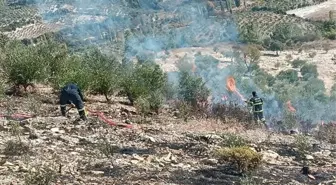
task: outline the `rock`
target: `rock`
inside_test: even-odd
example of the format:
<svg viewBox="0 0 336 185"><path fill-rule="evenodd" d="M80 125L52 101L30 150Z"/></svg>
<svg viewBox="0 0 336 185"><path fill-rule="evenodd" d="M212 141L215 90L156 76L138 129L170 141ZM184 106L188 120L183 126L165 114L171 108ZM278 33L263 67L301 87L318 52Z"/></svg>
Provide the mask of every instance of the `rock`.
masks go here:
<svg viewBox="0 0 336 185"><path fill-rule="evenodd" d="M7 161L2 165L5 166L14 166L14 164Z"/></svg>
<svg viewBox="0 0 336 185"><path fill-rule="evenodd" d="M66 132L64 130L60 130L60 129L56 127L57 128L51 128L50 130L54 133L64 134Z"/></svg>
<svg viewBox="0 0 336 185"><path fill-rule="evenodd" d="M133 153L133 158L139 161L144 161L145 159L144 158L139 156L140 155L134 154Z"/></svg>
<svg viewBox="0 0 336 185"><path fill-rule="evenodd" d="M329 156L333 153L329 150L322 150L324 151L314 152L312 155L319 158L324 158Z"/></svg>
<svg viewBox="0 0 336 185"><path fill-rule="evenodd" d="M222 137L219 136L214 134L209 134L204 136L206 137L206 138L214 140L222 140Z"/></svg>
<svg viewBox="0 0 336 185"><path fill-rule="evenodd" d="M271 158L272 159L277 159L280 155L277 153L271 150L264 150L266 151L261 151L262 155L263 153L263 158L267 159Z"/></svg>
<svg viewBox="0 0 336 185"><path fill-rule="evenodd" d="M131 160L130 162L133 164L138 164L139 162L139 160Z"/></svg>
<svg viewBox="0 0 336 185"><path fill-rule="evenodd" d="M309 160L314 160L314 157L310 155L305 155L306 159Z"/></svg>
<svg viewBox="0 0 336 185"><path fill-rule="evenodd" d="M259 152L262 154L263 158L264 161L270 164L279 165L283 164L283 161L279 160L280 156L280 155L273 151L269 150L267 150Z"/></svg>
<svg viewBox="0 0 336 185"><path fill-rule="evenodd" d="M102 176L104 175L104 171L91 171L91 174L95 175Z"/></svg>
<svg viewBox="0 0 336 185"><path fill-rule="evenodd" d="M144 139L149 141L155 143L156 141L153 137L146 135L143 136Z"/></svg>
<svg viewBox="0 0 336 185"><path fill-rule="evenodd" d="M206 159L202 159L201 161L203 164L210 165L215 165L219 162L218 161L217 159L212 159L204 158Z"/></svg>

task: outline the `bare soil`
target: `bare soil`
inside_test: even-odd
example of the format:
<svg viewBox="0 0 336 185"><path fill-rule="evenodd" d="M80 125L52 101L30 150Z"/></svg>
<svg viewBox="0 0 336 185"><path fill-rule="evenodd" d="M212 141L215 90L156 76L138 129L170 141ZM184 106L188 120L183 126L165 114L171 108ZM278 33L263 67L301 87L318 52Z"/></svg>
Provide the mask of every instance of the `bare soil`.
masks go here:
<svg viewBox="0 0 336 185"><path fill-rule="evenodd" d="M296 9L285 12L288 14L294 14L299 17L306 18L313 20L329 20L329 12L332 11L334 12L334 17L332 18L336 19L336 0L330 0L320 4L306 7Z"/></svg>
<svg viewBox="0 0 336 185"><path fill-rule="evenodd" d="M57 103L57 95L43 93L21 98L4 99L0 108L0 112L4 114L22 113L38 115L37 117L22 121L1 120L0 175L1 184L25 184L24 178L28 176L38 178L31 175L35 171L50 168L57 177L55 184L83 184L87 185L102 184L202 184L246 184L248 179L242 176L229 164L219 163L213 155L213 151L221 146L222 140L220 136L225 133L236 133L249 141L252 148L261 147L264 161L262 166L249 176L257 184L327 184L336 183L335 174L336 164L332 154L336 151L334 145L317 141L311 137L309 143L320 143L319 153L312 153L314 159L309 164L315 181L300 173L303 163L295 157L294 136L277 133L271 133L262 129L247 130L240 124L235 122L224 124L220 120L212 119L191 120L186 122L174 117L169 109L160 115L146 119L147 124L138 124L139 116L127 112L133 112L135 108L118 103L125 99L121 97L113 97L114 103L105 104L103 98L98 96L90 97L86 105L88 109L102 111L115 122L120 123L129 118L133 123L134 129L112 127L90 115L88 122L76 122L77 111L70 110L70 118L60 117ZM28 145L30 150L18 156L5 154L5 144L10 140L17 142L19 139ZM102 149L111 149L111 156L107 157ZM326 150L328 154L322 155ZM41 91L46 93L46 88Z"/></svg>

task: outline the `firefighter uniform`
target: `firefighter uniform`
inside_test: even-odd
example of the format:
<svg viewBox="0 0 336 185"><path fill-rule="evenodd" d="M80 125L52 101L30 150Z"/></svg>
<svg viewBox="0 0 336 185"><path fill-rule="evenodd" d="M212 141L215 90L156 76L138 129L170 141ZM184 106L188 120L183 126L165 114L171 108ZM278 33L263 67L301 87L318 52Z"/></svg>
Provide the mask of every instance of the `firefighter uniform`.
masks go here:
<svg viewBox="0 0 336 185"><path fill-rule="evenodd" d="M263 100L256 95L256 93L253 93L253 97L248 101L248 103L252 108L253 113L255 122L258 123L259 120L263 122L264 124L266 121L263 115L263 107L262 109L263 104Z"/></svg>
<svg viewBox="0 0 336 185"><path fill-rule="evenodd" d="M80 89L77 85L73 84L69 84L62 88L60 96L60 107L62 115L63 116L67 115L66 114L66 108L67 104L73 104L75 105L82 120L87 120L85 109L83 101L84 100L83 95Z"/></svg>

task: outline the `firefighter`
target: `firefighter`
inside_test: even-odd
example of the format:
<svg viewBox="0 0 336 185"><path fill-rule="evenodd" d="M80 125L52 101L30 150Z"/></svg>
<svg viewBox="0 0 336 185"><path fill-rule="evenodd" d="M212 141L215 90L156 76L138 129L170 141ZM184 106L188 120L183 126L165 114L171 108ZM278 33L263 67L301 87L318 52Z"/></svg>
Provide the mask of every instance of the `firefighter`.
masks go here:
<svg viewBox="0 0 336 185"><path fill-rule="evenodd" d="M60 107L62 116L66 116L66 108L67 104L71 104L73 106L77 108L79 115L82 120L87 120L87 118L84 105L84 100L83 95L80 89L77 85L71 83L62 88L60 96Z"/></svg>
<svg viewBox="0 0 336 185"><path fill-rule="evenodd" d="M261 97L260 99L255 91L253 91L252 94L253 97L248 101L245 101L249 104L248 105L252 107L252 109L254 117L255 122L258 123L260 120L264 125L266 121L263 115L263 110L262 105L263 107L263 101Z"/></svg>

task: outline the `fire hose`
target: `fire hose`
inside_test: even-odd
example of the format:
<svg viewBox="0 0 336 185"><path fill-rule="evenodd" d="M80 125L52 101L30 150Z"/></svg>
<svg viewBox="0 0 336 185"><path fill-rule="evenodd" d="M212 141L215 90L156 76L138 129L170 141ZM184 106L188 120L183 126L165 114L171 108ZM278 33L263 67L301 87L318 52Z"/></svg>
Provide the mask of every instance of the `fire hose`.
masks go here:
<svg viewBox="0 0 336 185"><path fill-rule="evenodd" d="M107 118L105 116L103 112L87 110L91 116L96 116L102 121L112 126L119 126L127 128L132 128L132 125L126 124L118 124ZM27 119L36 117L36 115L20 114L14 114L10 115L0 114L0 117L3 118L15 120L20 121L26 120ZM74 107L72 107L68 109L67 112L73 108Z"/></svg>

